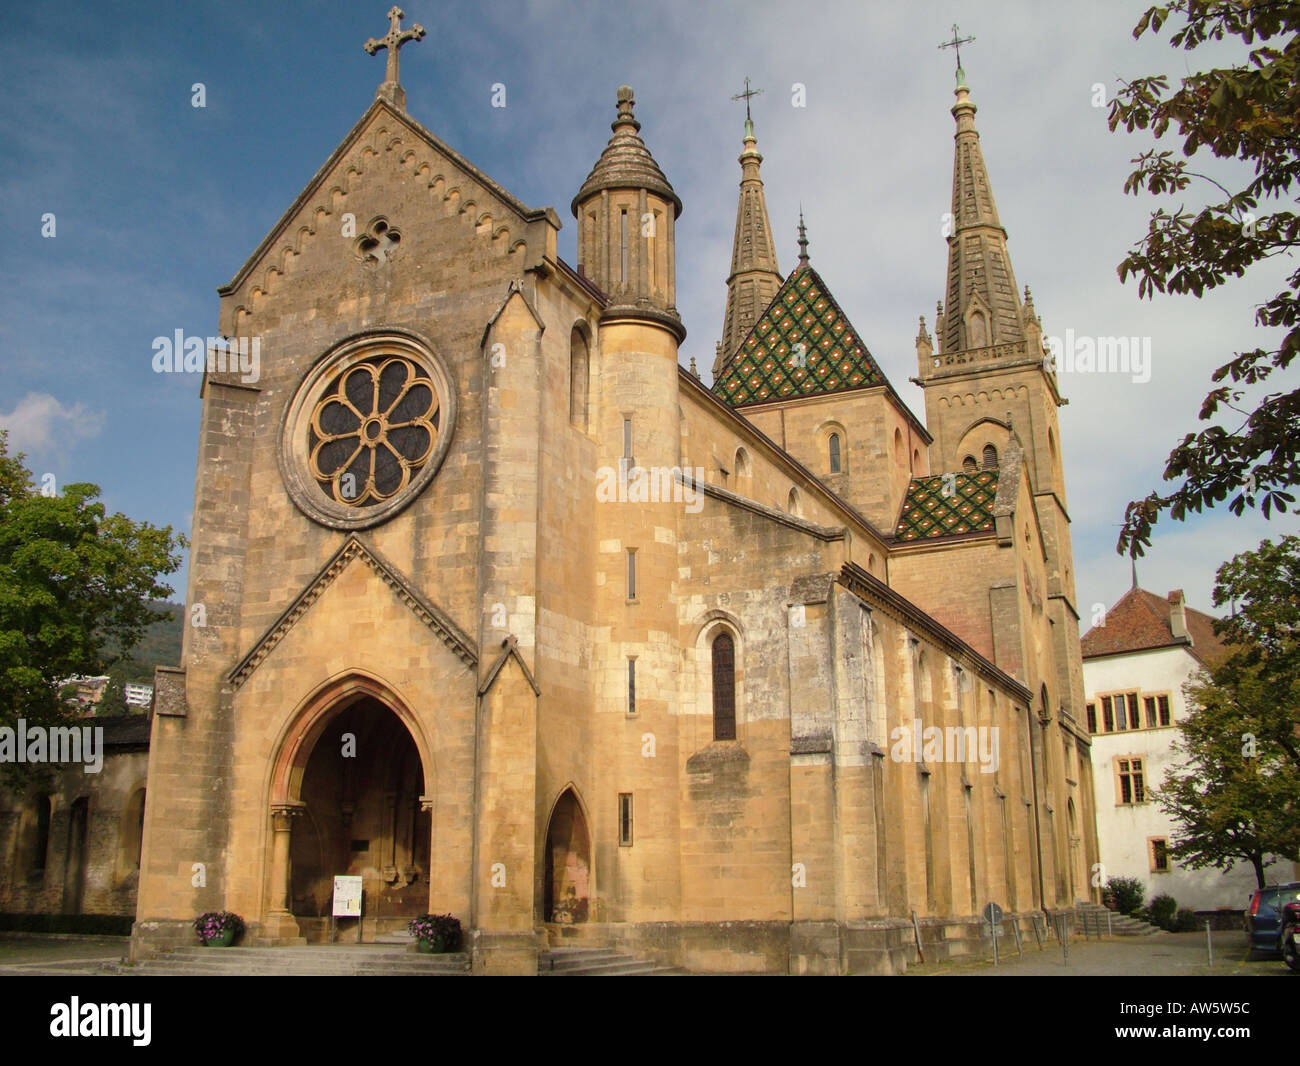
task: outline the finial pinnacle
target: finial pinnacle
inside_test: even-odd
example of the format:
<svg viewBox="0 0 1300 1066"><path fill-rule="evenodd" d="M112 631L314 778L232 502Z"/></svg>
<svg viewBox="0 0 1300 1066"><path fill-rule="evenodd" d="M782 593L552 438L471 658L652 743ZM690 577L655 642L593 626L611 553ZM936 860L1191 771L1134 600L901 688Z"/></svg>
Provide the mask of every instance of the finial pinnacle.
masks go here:
<svg viewBox="0 0 1300 1066"><path fill-rule="evenodd" d="M611 129L617 131L620 126L629 125L636 131L640 131L641 125L634 115L635 102L633 89L629 86L625 85L619 87L616 98L617 114L615 121L611 125Z"/></svg>
<svg viewBox="0 0 1300 1066"><path fill-rule="evenodd" d="M799 257L799 266L809 266L808 245L802 207L800 206L798 233L799 235L798 242L800 250Z"/></svg>

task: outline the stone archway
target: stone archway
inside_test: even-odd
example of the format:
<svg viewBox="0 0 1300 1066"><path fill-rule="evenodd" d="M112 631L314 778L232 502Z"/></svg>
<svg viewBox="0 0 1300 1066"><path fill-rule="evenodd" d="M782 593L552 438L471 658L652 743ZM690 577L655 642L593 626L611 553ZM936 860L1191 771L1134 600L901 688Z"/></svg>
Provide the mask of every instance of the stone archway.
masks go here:
<svg viewBox="0 0 1300 1066"><path fill-rule="evenodd" d="M588 921L591 892L591 860L590 837L582 808L572 788L566 788L553 808L547 831L544 860L544 920L561 924L575 924Z"/></svg>
<svg viewBox="0 0 1300 1066"><path fill-rule="evenodd" d="M271 786L272 839L267 934L272 941L304 937L317 941L327 939L335 875L361 876L364 894L361 940L403 931L410 918L428 912L430 899L431 819L426 791L426 753L409 711L383 685L370 679L353 677L306 702L283 739Z"/></svg>
<svg viewBox="0 0 1300 1066"><path fill-rule="evenodd" d="M1078 819L1073 798L1069 798L1067 802L1068 834L1069 853L1068 857L1069 879L1071 902L1081 899L1091 899L1087 867L1084 857Z"/></svg>

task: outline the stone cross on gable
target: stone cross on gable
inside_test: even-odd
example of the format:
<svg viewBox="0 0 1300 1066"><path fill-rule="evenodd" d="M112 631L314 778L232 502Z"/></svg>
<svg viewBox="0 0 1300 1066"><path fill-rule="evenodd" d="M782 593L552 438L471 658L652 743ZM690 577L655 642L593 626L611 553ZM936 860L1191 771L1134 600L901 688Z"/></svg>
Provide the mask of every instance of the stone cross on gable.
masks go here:
<svg viewBox="0 0 1300 1066"><path fill-rule="evenodd" d="M385 79L377 92L377 97L389 100L401 109L405 108L405 95L399 83L399 50L405 43L422 39L427 31L418 23L403 31L399 25L405 14L399 7L393 6L388 13L390 25L388 33L384 38L371 38L362 47L371 56L381 49L387 49L387 59Z"/></svg>

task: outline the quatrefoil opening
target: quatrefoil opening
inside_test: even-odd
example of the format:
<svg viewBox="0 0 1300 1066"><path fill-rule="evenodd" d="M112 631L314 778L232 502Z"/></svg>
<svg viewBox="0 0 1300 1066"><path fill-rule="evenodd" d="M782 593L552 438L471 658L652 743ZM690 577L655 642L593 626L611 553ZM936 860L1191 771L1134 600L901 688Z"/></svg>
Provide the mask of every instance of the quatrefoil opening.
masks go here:
<svg viewBox="0 0 1300 1066"><path fill-rule="evenodd" d="M400 231L393 227L387 218L380 216L370 222L365 231L354 242L356 256L366 267L375 268L382 266L392 259L400 247L401 235Z"/></svg>

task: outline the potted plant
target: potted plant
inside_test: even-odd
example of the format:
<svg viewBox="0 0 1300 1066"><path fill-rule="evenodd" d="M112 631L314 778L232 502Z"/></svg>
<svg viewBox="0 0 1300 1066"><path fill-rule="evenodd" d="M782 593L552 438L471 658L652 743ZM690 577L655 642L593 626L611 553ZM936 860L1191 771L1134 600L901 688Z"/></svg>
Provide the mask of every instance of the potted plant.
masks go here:
<svg viewBox="0 0 1300 1066"><path fill-rule="evenodd" d="M229 947L244 930L244 922L240 916L232 912L206 912L195 919L193 923L201 943L206 947Z"/></svg>
<svg viewBox="0 0 1300 1066"><path fill-rule="evenodd" d="M459 919L449 914L443 915L427 914L411 920L408 924L409 933L417 939L417 950L424 953L441 953L458 951L461 941L461 927Z"/></svg>

